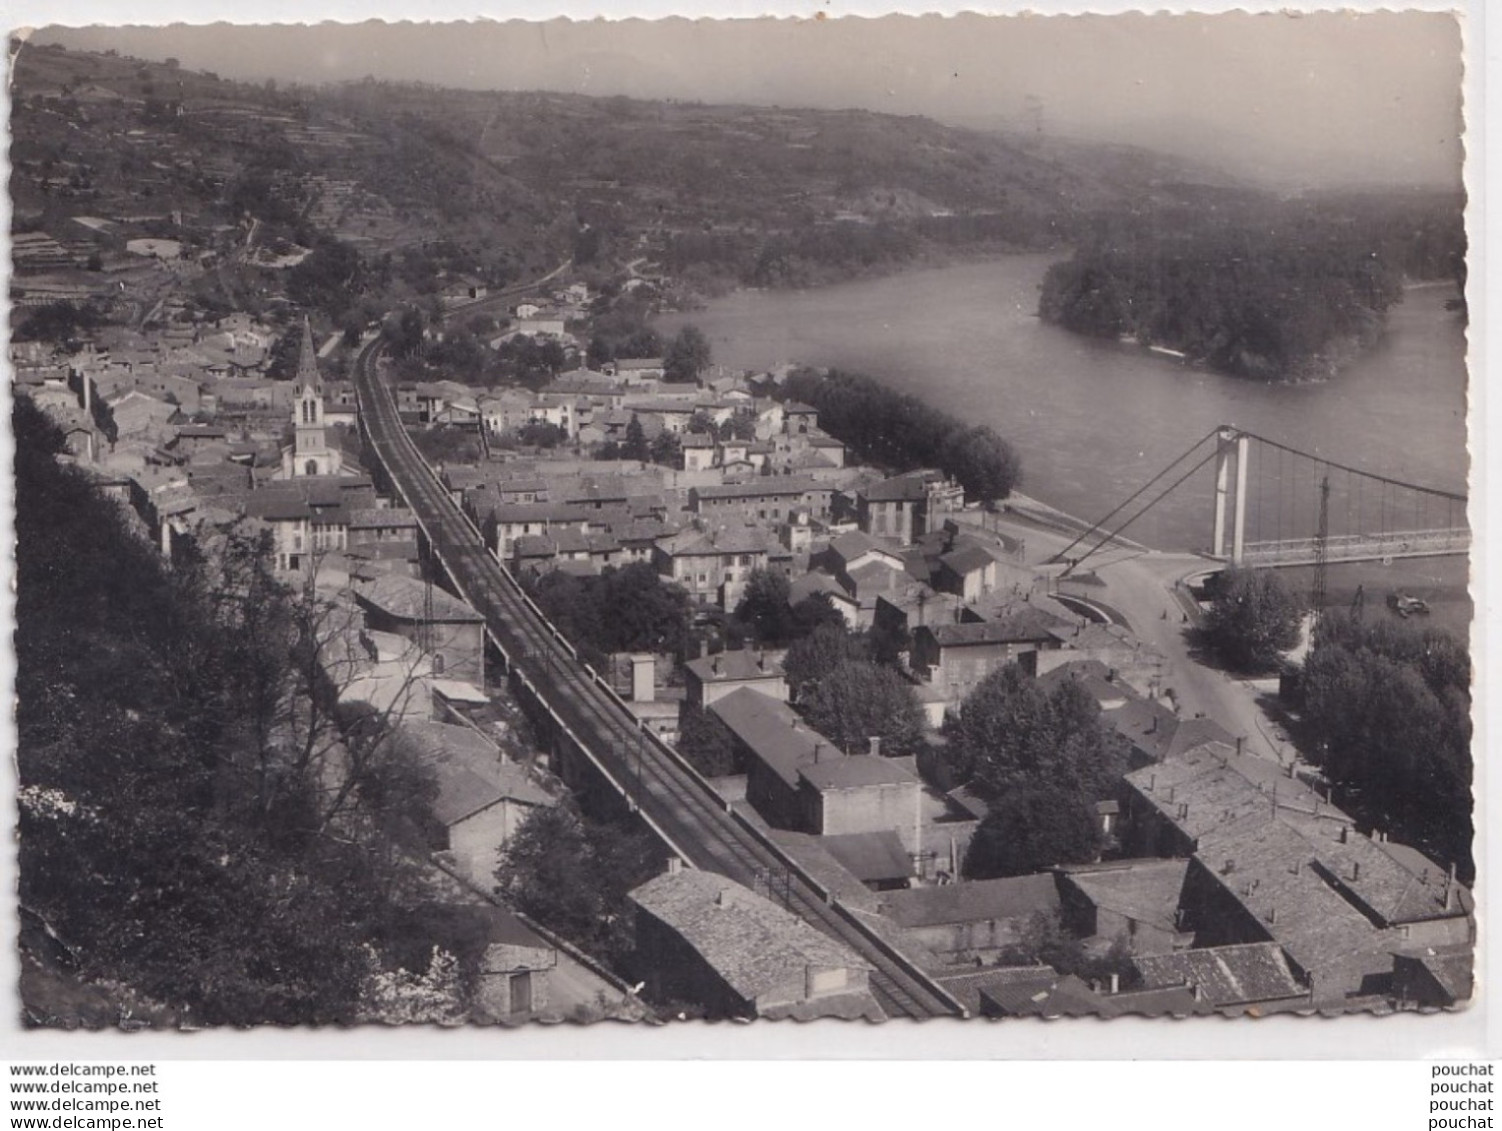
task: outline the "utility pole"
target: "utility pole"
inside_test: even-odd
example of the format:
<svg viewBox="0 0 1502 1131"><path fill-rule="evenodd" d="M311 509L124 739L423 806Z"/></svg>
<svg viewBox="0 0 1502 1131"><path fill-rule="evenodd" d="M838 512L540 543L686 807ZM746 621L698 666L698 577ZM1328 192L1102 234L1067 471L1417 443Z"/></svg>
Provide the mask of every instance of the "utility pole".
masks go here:
<svg viewBox="0 0 1502 1131"><path fill-rule="evenodd" d="M1322 616L1326 600L1328 555L1330 482L1327 474L1321 480L1319 514L1315 545L1315 567L1311 595L1313 622L1316 627Z"/></svg>

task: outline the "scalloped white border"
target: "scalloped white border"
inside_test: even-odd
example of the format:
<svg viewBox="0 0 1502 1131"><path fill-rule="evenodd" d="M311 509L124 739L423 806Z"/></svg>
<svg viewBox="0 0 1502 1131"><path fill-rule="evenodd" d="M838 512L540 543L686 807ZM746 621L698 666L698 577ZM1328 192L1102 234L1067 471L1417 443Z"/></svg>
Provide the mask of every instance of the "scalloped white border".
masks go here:
<svg viewBox="0 0 1502 1131"><path fill-rule="evenodd" d="M1486 818L1498 799L1484 767L1495 745L1496 652L1502 645L1497 588L1485 578L1502 578L1502 564L1491 543L1502 536L1498 464L1488 460L1485 446L1471 443L1473 519L1478 534L1472 569L1477 615L1473 646L1477 677L1478 861L1481 877L1480 1001L1464 1013L1419 1017L1173 1021L1130 1018L1101 1022L815 1024L681 1025L655 1030L617 1025L531 1027L508 1032L362 1029L343 1032L263 1030L243 1033L155 1034L28 1033L18 1027L10 999L17 975L14 947L0 943L0 1060L63 1058L308 1060L312 1059L753 1058L1357 1059L1502 1056L1493 1016L1500 1000L1488 974L1500 967L1488 912L1502 888L1487 845ZM1483 222L1491 192L1485 177L1488 110L1497 97L1485 81L1485 57L1502 49L1502 30L1489 38L1484 1L1346 4L1198 2L1021 3L892 5L863 0L695 0L556 0L543 4L400 0L263 0L252 7L229 0L2 0L9 29L50 24L295 23L321 21L594 18L662 17L853 16L1029 12L1041 15L1253 11L1451 11L1459 13L1465 38L1466 182L1470 197L1470 436L1480 436L1502 423L1489 383L1498 377L1487 351L1487 327L1498 314L1498 303L1485 286L1496 237ZM975 1096L936 1118L964 1117L991 1090L979 1078ZM1159 1118L1206 1116L1192 1102L1158 1106ZM7 899L2 912L3 938L14 938L14 912ZM11 466L9 431L0 430L0 466ZM10 545L10 509L0 507L0 535ZM7 839L2 874L14 875L13 848ZM9 684L13 663L7 651L0 655L0 668ZM756 1103L754 1085L728 1104ZM7 592L13 569L7 554L0 561ZM609 1087L623 1086L622 1072L608 1072ZM4 776L13 785L13 768L6 757ZM0 201L8 229L9 199Z"/></svg>

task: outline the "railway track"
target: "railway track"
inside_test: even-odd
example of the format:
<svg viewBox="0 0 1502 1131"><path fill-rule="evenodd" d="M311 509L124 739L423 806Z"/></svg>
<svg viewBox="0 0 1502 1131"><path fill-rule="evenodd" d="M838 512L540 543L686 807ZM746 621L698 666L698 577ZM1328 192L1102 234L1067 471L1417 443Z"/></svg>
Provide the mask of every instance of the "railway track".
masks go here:
<svg viewBox="0 0 1502 1131"><path fill-rule="evenodd" d="M518 678L525 682L656 832L690 866L716 872L754 889L758 884L815 927L849 945L871 965L872 994L889 1017L963 1016L959 1003L814 885L761 833L735 814L676 754L645 731L532 605L513 577L487 550L479 533L435 477L401 424L393 398L376 365L383 344L378 337L363 348L354 367L359 409L370 444L414 514L432 549L461 594L484 616L490 637Z"/></svg>

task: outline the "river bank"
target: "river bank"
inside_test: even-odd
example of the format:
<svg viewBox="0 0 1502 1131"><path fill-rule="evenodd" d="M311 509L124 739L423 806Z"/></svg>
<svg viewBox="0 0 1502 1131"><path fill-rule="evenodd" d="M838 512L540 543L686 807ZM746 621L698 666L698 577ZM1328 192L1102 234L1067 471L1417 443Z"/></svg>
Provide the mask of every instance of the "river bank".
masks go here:
<svg viewBox="0 0 1502 1131"><path fill-rule="evenodd" d="M1467 480L1465 332L1460 320L1444 307L1454 288L1428 287L1412 290L1391 312L1386 338L1336 381L1285 387L1220 375L1144 350L1123 350L1117 343L1083 339L1036 318L1038 284L1056 255L1026 253L795 293L738 291L691 315L663 316L658 327L668 335L691 322L708 336L716 361L733 369L764 369L793 362L859 371L961 419L990 426L1020 452L1028 495L1066 514L1096 519L1178 457L1194 438L1229 424L1373 473L1463 493ZM1208 473L1183 484L1124 533L1142 544L1190 552L1208 546L1213 487ZM1317 487L1288 479L1271 463L1260 479L1278 492L1301 536L1312 536L1318 509ZM1277 536L1272 509L1251 507L1248 539Z"/></svg>

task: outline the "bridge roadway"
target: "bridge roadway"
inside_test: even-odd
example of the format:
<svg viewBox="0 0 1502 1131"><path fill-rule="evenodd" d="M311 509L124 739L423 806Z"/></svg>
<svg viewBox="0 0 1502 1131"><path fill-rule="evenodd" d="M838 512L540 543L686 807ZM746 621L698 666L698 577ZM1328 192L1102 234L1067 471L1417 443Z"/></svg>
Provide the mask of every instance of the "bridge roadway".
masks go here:
<svg viewBox="0 0 1502 1131"><path fill-rule="evenodd" d="M485 617L489 635L517 677L531 689L585 753L667 844L691 866L719 873L755 889L759 882L783 895L789 908L820 930L852 947L872 968L869 985L880 1007L891 1017L964 1016L961 1004L821 889L757 829L738 816L682 758L643 729L599 679L578 661L571 646L539 613L510 574L486 549L478 531L441 485L400 423L396 406L376 364L382 345L378 337L364 347L354 367L359 411L370 444L414 514L444 568L466 600Z"/></svg>
<svg viewBox="0 0 1502 1131"><path fill-rule="evenodd" d="M1472 533L1466 528L1456 528L1331 536L1326 541L1325 560L1331 564L1459 555L1469 553ZM1249 542L1244 546L1241 564L1254 568L1263 568L1314 564L1318 559L1319 551L1316 537L1269 542Z"/></svg>

